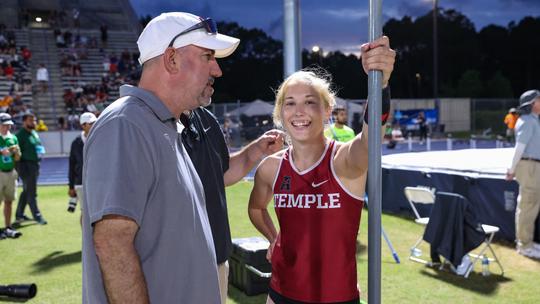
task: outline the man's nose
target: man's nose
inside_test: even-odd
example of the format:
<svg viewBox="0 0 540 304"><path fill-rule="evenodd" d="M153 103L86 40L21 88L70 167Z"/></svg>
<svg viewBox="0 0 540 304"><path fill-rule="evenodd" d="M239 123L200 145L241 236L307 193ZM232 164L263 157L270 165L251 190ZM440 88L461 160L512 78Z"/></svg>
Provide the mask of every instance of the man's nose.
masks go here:
<svg viewBox="0 0 540 304"><path fill-rule="evenodd" d="M222 71L217 61L214 61L215 64L212 67L211 72L211 76L217 78L222 76Z"/></svg>

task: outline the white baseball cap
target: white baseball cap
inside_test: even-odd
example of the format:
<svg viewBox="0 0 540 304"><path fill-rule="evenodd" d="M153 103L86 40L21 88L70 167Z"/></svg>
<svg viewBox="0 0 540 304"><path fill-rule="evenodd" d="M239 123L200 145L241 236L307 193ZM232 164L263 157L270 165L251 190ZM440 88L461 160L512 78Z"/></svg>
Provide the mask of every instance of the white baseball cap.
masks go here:
<svg viewBox="0 0 540 304"><path fill-rule="evenodd" d="M139 37L137 42L140 54L139 61L141 65L148 60L163 54L174 38L173 48L178 48L192 44L201 47L214 50L216 59L226 57L233 53L240 41L240 39L217 33L214 21L210 19L205 19L189 13L181 12L164 13L154 18L148 23ZM195 26L200 24L202 26L195 30L191 30Z"/></svg>
<svg viewBox="0 0 540 304"><path fill-rule="evenodd" d="M93 113L89 112L84 112L86 113L81 114L79 122L80 122L80 125L82 125L86 123L94 123L97 119L95 115Z"/></svg>
<svg viewBox="0 0 540 304"><path fill-rule="evenodd" d="M7 113L0 113L0 124L3 125L12 125L14 124L11 117L12 116Z"/></svg>

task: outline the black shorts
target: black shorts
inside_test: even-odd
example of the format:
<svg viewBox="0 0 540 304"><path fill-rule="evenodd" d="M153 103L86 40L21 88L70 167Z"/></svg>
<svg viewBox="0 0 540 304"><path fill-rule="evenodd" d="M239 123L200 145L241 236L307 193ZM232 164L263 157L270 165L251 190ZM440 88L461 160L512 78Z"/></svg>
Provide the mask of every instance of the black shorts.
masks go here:
<svg viewBox="0 0 540 304"><path fill-rule="evenodd" d="M269 290L268 294L271 300L276 304L313 304L315 303L307 302L297 301L283 296L278 293L275 291L270 287L269 286ZM343 302L333 302L333 304L360 304L360 300L361 299L357 298L352 300Z"/></svg>

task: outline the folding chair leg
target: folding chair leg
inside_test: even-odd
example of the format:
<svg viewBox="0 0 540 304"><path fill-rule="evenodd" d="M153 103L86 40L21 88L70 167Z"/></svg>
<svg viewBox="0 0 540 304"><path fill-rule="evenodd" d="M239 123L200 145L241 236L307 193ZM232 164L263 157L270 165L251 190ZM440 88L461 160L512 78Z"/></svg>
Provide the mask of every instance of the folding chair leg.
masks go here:
<svg viewBox="0 0 540 304"><path fill-rule="evenodd" d="M430 261L423 259L419 258L413 255L413 253L419 248L417 248L420 243L422 242L423 238L423 236L421 236L410 249L409 260L420 263L430 266L434 265Z"/></svg>
<svg viewBox="0 0 540 304"><path fill-rule="evenodd" d="M498 265L501 271L501 276L504 276L504 270L501 263L500 262L497 256L494 251L490 245L491 244L487 244L487 246L491 252L495 261Z"/></svg>
<svg viewBox="0 0 540 304"><path fill-rule="evenodd" d="M481 251L477 254L468 254L472 257L474 257L474 259L465 273L464 277L467 278L473 269L476 262L483 257L488 248L493 256L493 259L498 265L501 270L501 275L504 275L504 270L497 256L491 246L491 242L494 236L494 232L485 239L484 244Z"/></svg>

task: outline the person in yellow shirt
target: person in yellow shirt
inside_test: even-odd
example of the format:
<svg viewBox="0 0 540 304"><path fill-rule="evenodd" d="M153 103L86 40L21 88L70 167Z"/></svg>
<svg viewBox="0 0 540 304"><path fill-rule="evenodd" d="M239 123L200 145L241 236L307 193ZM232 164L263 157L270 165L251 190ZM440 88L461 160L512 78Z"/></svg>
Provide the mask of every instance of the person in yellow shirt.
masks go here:
<svg viewBox="0 0 540 304"><path fill-rule="evenodd" d="M324 132L325 137L341 142L346 142L351 140L355 137L355 133L351 128L346 125L348 118L347 112L345 108L339 105L336 105L332 113L334 118L335 123L329 125L329 126Z"/></svg>
<svg viewBox="0 0 540 304"><path fill-rule="evenodd" d="M508 114L504 117L504 122L507 126L506 135L507 141L513 143L515 138L514 129L519 116L516 109L514 108L510 108Z"/></svg>
<svg viewBox="0 0 540 304"><path fill-rule="evenodd" d="M6 95L4 98L0 99L0 111L2 112L6 112L9 107L13 102L13 97L9 95Z"/></svg>
<svg viewBox="0 0 540 304"><path fill-rule="evenodd" d="M38 123L36 126L36 131L39 132L48 131L48 127L41 118L40 120L39 118Z"/></svg>

